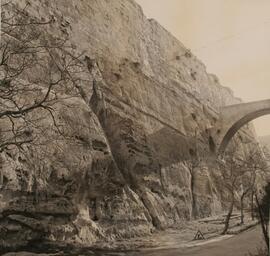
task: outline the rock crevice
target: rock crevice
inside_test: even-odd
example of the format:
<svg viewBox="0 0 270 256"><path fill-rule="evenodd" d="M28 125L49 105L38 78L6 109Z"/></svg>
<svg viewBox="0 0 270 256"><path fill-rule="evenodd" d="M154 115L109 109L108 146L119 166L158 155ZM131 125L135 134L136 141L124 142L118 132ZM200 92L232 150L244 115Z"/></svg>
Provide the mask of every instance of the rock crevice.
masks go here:
<svg viewBox="0 0 270 256"><path fill-rule="evenodd" d="M14 0L13 5L23 8L30 1L28 13L39 18L54 17L54 24L48 27L46 33L53 36L69 36L69 42L79 53L84 52L84 64L87 69L85 83L77 84L78 97L68 97L55 105L55 121L61 124L64 136L59 137L57 130L52 128L50 120L44 121L45 131L39 139L42 146L26 145L23 156L19 150L13 149L1 153L0 170L0 205L1 209L0 222L0 247L5 248L24 246L36 240L46 240L58 242L77 243L90 246L98 242L149 235L156 229L164 229L177 226L195 217L203 217L222 212L226 207L229 199L223 192L220 170L206 158L194 173L190 171L189 160L197 154L208 155L214 150L214 142L209 131L217 122L220 107L239 102L233 95L231 90L220 85L216 77L207 73L204 65L181 43L155 21L146 19L140 7L132 0L76 0L38 1ZM239 140L235 140L245 153L249 148ZM251 130L246 126L245 132L252 134Z"/></svg>

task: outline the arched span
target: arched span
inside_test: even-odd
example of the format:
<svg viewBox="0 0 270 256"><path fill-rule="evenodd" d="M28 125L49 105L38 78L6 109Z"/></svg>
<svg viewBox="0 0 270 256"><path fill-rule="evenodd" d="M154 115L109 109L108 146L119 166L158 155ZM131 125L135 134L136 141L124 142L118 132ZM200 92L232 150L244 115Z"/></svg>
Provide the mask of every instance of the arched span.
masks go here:
<svg viewBox="0 0 270 256"><path fill-rule="evenodd" d="M246 115L233 124L229 129L223 138L219 148L219 154L223 154L225 151L229 143L233 137L241 127L253 120L262 116L270 114L270 108L265 108L267 109L264 109L252 112Z"/></svg>

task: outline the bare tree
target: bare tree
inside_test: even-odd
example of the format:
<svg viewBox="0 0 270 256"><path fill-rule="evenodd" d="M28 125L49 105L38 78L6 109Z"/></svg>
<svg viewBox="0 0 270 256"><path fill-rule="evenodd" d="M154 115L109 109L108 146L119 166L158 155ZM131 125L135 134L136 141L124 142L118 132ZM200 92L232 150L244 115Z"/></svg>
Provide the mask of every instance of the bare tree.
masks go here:
<svg viewBox="0 0 270 256"><path fill-rule="evenodd" d="M269 255L270 248L269 241L269 215L270 195L270 183L269 183L265 186L264 191L256 191L255 196L256 203L257 207L257 211L261 226L261 228L266 245L268 253L267 255ZM257 194L262 194L259 192L263 192L263 196L258 197L260 196Z"/></svg>
<svg viewBox="0 0 270 256"><path fill-rule="evenodd" d="M229 207L224 222L224 226L223 230L221 234L226 234L228 230L230 221L233 211L235 204L235 195L239 187L240 182L240 178L243 174L241 161L239 161L239 157L238 157L236 148L230 148L225 154L223 159L218 162L219 166L221 170L221 174L223 179L223 184L229 195Z"/></svg>
<svg viewBox="0 0 270 256"><path fill-rule="evenodd" d="M235 204L235 196L240 194L240 201L241 223L242 225L244 222L244 200L249 193L253 196L253 195L256 190L257 177L261 174L265 173L269 169L265 157L263 150L258 145L254 145L252 150L247 153L249 154L244 154L238 151L236 147L232 145L229 149L225 154L223 159L219 163L220 168L224 183L223 182L224 186L229 194L230 199L230 203L229 207L228 212L225 218L224 228L221 234L226 234L229 227L230 220ZM253 203L253 197L251 203Z"/></svg>
<svg viewBox="0 0 270 256"><path fill-rule="evenodd" d="M252 178L251 176L251 181L247 187L242 190L242 193L240 197L240 223L241 225L244 224L244 200L249 193L251 193L251 200L253 200L252 197L254 196L252 196L254 189L256 177L255 173Z"/></svg>
<svg viewBox="0 0 270 256"><path fill-rule="evenodd" d="M267 162L264 152L263 148L262 150L259 146L255 147L249 152L247 157L243 159L239 159L240 162L241 160L242 166L242 181L243 187L240 199L241 224L244 224L244 200L248 194L251 194L251 215L253 220L254 218L254 205L253 203L254 191L256 191L256 179L259 174L265 174L266 172L269 168Z"/></svg>
<svg viewBox="0 0 270 256"><path fill-rule="evenodd" d="M73 89L79 84L79 74L84 68L79 56L74 55L71 47L67 45L67 37L53 37L46 32L49 26L53 25L55 19L41 20L35 17L32 17L28 11L28 5L21 9L12 4L12 1L8 2L3 1L1 7L1 14L2 20L0 50L0 121L1 125L0 136L0 153L11 147L15 146L22 149L24 144L33 143L38 135L33 133L33 129L42 132L43 126L38 124L43 117L50 116L59 132L61 130L54 117L54 104L65 97L73 97L77 95L77 90Z"/></svg>

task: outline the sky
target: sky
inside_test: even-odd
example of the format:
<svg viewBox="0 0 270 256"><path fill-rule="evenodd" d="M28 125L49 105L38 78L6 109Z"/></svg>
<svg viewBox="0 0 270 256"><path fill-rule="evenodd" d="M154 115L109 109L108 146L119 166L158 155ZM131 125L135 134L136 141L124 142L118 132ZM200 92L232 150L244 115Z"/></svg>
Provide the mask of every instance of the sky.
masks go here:
<svg viewBox="0 0 270 256"><path fill-rule="evenodd" d="M222 85L230 87L234 92L236 96L241 98L246 102L266 99L270 99L270 0L136 0L142 7L147 17L155 19L176 37L200 59L206 64L208 72L216 74L219 78ZM270 115L258 118L254 122L256 130L259 136L270 134Z"/></svg>

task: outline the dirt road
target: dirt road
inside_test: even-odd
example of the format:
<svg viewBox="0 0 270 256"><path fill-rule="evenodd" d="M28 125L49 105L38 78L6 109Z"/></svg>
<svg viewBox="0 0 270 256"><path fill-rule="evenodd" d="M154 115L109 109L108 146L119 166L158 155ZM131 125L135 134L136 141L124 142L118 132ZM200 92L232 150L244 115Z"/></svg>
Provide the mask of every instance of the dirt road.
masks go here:
<svg viewBox="0 0 270 256"><path fill-rule="evenodd" d="M202 245L190 247L186 247L174 249L154 250L144 250L137 252L101 252L93 255L102 256L248 256L250 251L250 253L256 253L258 248L262 248L264 245L263 239L261 233L260 226L257 226L242 233L223 240L212 242L207 242Z"/></svg>
<svg viewBox="0 0 270 256"><path fill-rule="evenodd" d="M172 249L146 250L124 252L110 251L95 251L87 250L72 252L66 252L64 255L68 255L73 256L77 255L94 256L248 256L248 253L256 253L258 248L262 248L264 245L263 239L261 233L260 226L256 226L238 235L233 236L222 237L212 240L205 241L196 246L194 246L193 242L188 244L184 247ZM21 252L22 253L6 254L12 256L32 256L33 254L28 254ZM64 254L60 253L54 255L62 255ZM43 255L50 255L52 254L41 254ZM42 255L40 254L35 254L33 255Z"/></svg>
<svg viewBox="0 0 270 256"><path fill-rule="evenodd" d="M260 228L261 227L257 226L249 230L225 240L206 244L200 246L185 248L165 250L155 251L140 252L139 254L130 254L133 256L141 255L142 256L229 256L227 255L234 256L246 256L250 252L256 252L257 248L264 246Z"/></svg>

